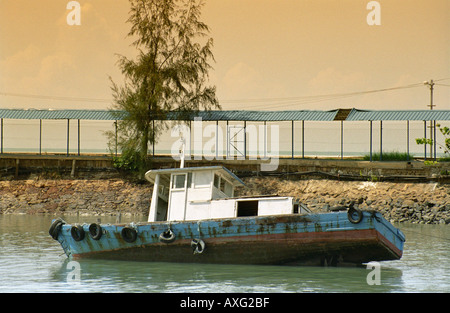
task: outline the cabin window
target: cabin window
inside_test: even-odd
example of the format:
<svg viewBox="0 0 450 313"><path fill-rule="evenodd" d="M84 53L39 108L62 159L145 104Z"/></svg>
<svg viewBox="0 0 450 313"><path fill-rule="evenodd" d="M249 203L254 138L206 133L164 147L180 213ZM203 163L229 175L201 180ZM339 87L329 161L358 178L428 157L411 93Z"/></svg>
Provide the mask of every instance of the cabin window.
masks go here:
<svg viewBox="0 0 450 313"><path fill-rule="evenodd" d="M186 174L178 174L173 176L173 180L172 189L180 189L185 188L185 186Z"/></svg>
<svg viewBox="0 0 450 313"><path fill-rule="evenodd" d="M216 174L214 176L214 186L224 194L228 196L233 196L233 188L232 184L222 177Z"/></svg>
<svg viewBox="0 0 450 313"><path fill-rule="evenodd" d="M214 176L214 185L218 190L220 186L219 187L220 181L220 175L219 177L216 173Z"/></svg>
<svg viewBox="0 0 450 313"><path fill-rule="evenodd" d="M210 187L211 176L211 172L196 172L194 176L194 180L195 188Z"/></svg>
<svg viewBox="0 0 450 313"><path fill-rule="evenodd" d="M227 180L224 187L224 193L229 196L233 196L233 188L232 184L230 184Z"/></svg>
<svg viewBox="0 0 450 313"><path fill-rule="evenodd" d="M232 196L233 190L231 183L228 182L228 181L221 177L220 186L220 191L227 195L228 196Z"/></svg>
<svg viewBox="0 0 450 313"><path fill-rule="evenodd" d="M221 177L220 182L220 189L219 187L220 191L221 191L225 193L225 188L226 180Z"/></svg>
<svg viewBox="0 0 450 313"><path fill-rule="evenodd" d="M237 204L237 217L253 216L257 216L258 214L258 200L251 200L247 201L238 201Z"/></svg>

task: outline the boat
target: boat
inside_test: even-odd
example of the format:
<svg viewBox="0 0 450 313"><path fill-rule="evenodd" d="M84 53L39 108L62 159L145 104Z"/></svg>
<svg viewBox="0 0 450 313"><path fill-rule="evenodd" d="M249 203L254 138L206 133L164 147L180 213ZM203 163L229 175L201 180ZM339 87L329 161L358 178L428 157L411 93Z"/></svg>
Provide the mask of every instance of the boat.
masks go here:
<svg viewBox="0 0 450 313"><path fill-rule="evenodd" d="M318 213L313 212L290 196L269 195L236 197L235 192L236 187L245 185L242 180L224 166L183 167L178 168L152 169L145 174L145 179L154 184L147 222L106 224L96 223L68 224L61 218L53 219L48 233L60 243L66 255L73 259L88 258L136 261L241 264L273 264L328 265L364 264L372 261L397 260L402 257L405 235L385 219L379 212L372 210L359 210L354 207Z"/></svg>

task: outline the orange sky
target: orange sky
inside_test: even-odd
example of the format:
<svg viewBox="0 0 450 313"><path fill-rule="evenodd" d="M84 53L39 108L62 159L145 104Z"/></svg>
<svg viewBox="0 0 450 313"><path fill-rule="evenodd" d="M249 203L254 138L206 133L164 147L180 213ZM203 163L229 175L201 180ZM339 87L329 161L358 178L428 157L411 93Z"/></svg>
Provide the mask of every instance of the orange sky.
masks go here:
<svg viewBox="0 0 450 313"><path fill-rule="evenodd" d="M215 44L214 53L216 60L210 81L217 86L217 94L224 109L333 109L341 107L355 107L361 109L428 109L429 89L425 86L323 101L312 101L316 95L346 93L402 86L419 83L431 79L442 79L441 84L450 85L450 0L380 0L381 14L381 25L368 26L366 18L370 11L366 9L367 0L206 0L202 18L210 27ZM68 0L0 0L0 106L4 108L85 108L108 109L111 96L109 74L118 83L122 78L116 64L116 53L132 56L133 52L127 33L130 26L126 24L129 8L128 0L81 0L81 26L69 26L66 21ZM450 86L435 85L435 109L450 109ZM93 98L105 101L79 100L75 101L57 100L50 97ZM11 96L6 94L46 96L44 98Z"/></svg>

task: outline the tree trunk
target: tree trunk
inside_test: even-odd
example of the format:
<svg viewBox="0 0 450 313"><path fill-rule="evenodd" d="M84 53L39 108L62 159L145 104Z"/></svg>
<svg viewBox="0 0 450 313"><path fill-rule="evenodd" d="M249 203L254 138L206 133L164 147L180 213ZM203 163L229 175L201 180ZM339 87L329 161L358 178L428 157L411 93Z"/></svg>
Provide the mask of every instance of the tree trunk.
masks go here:
<svg viewBox="0 0 450 313"><path fill-rule="evenodd" d="M144 180L144 176L146 171L147 171L147 156L148 152L149 132L149 125L147 122L142 132L142 139L141 137L139 156L140 156L139 165L139 177L138 177L140 180Z"/></svg>

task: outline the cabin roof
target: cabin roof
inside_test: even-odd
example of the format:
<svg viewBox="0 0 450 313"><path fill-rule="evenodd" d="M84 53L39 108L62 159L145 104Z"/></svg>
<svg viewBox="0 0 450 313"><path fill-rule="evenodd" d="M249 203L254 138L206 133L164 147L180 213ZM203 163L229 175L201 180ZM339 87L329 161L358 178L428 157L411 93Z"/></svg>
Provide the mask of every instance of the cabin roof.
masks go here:
<svg viewBox="0 0 450 313"><path fill-rule="evenodd" d="M228 169L222 166L205 166L203 167L192 167L178 168L158 169L150 170L146 172L145 177L150 182L154 183L157 174L170 174L175 173L192 172L209 170L212 171L217 171L226 177L232 182L234 186L242 185L245 186L244 182L238 177Z"/></svg>

